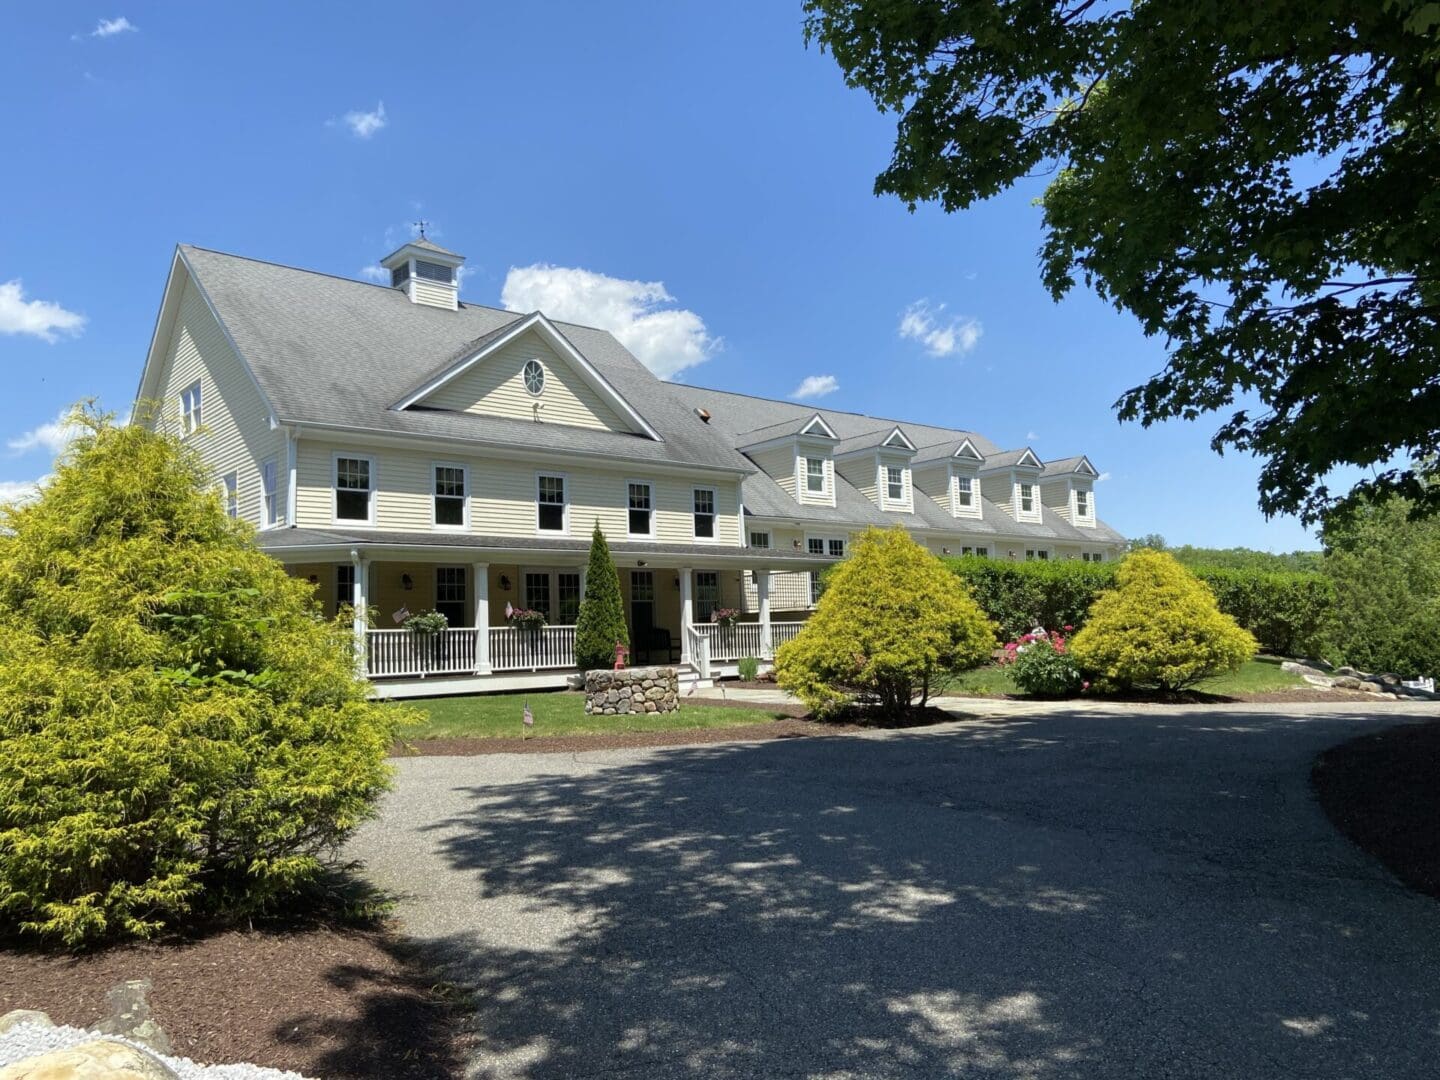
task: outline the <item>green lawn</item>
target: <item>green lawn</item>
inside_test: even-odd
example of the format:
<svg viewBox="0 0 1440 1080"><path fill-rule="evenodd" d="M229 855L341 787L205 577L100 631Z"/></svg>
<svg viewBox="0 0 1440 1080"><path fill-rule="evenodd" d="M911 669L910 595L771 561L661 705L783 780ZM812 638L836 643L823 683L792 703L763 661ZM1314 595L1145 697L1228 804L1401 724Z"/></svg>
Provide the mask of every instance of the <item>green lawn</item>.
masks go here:
<svg viewBox="0 0 1440 1080"><path fill-rule="evenodd" d="M544 692L528 694L511 694L421 699L405 703L426 715L426 721L401 733L406 740L520 737L523 709L527 698L536 721L528 736L533 737L622 732L639 732L739 726L769 722L779 715L768 710L685 703L674 713L621 716L586 716L583 711L584 696L574 692Z"/></svg>
<svg viewBox="0 0 1440 1080"><path fill-rule="evenodd" d="M1224 696L1259 693L1301 687L1305 685L1301 677L1280 670L1281 658L1262 656L1249 662L1237 671L1202 681L1193 689L1204 693ZM945 693L969 696L993 696L1019 694L1007 668L992 665L961 674L945 689Z"/></svg>

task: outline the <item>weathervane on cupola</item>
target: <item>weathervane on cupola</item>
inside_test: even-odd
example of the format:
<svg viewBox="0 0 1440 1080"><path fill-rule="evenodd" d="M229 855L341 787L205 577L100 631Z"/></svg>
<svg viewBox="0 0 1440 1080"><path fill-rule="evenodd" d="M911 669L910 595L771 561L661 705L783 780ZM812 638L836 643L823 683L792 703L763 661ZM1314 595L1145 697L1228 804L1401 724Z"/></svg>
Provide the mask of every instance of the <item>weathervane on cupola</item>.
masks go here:
<svg viewBox="0 0 1440 1080"><path fill-rule="evenodd" d="M420 220L412 223L419 235L380 261L380 265L390 271L392 287L403 291L413 303L453 310L458 308L458 271L465 260L463 256L439 246L427 237L428 221Z"/></svg>

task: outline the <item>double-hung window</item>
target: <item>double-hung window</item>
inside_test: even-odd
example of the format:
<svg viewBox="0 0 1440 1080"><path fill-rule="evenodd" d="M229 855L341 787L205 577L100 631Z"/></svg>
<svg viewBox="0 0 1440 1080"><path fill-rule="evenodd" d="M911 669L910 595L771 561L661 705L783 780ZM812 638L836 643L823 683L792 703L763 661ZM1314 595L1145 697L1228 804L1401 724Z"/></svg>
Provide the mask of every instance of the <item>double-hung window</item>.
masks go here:
<svg viewBox="0 0 1440 1080"><path fill-rule="evenodd" d="M564 532L566 528L566 498L564 477L556 475L540 475L537 480L537 525L540 532Z"/></svg>
<svg viewBox="0 0 1440 1080"><path fill-rule="evenodd" d="M437 528L464 528L466 524L467 475L464 466L434 465L433 470L434 494L433 498L434 524Z"/></svg>
<svg viewBox="0 0 1440 1080"><path fill-rule="evenodd" d="M693 520L694 535L696 539L714 539L716 534L716 516L715 493L713 489L697 488L693 490Z"/></svg>
<svg viewBox="0 0 1440 1080"><path fill-rule="evenodd" d="M278 510L278 464L276 459L270 458L263 461L261 467L261 518L262 526L273 526L279 523Z"/></svg>
<svg viewBox="0 0 1440 1080"><path fill-rule="evenodd" d="M826 490L825 463L824 458L810 457L805 457L806 491L813 494L824 494Z"/></svg>
<svg viewBox="0 0 1440 1080"><path fill-rule="evenodd" d="M652 485L647 482L628 482L628 533L632 536L653 536L653 494Z"/></svg>
<svg viewBox="0 0 1440 1080"><path fill-rule="evenodd" d="M202 423L201 406L201 385L198 381L181 391L181 427L183 435L189 435L198 429Z"/></svg>
<svg viewBox="0 0 1440 1080"><path fill-rule="evenodd" d="M464 627L467 623L466 584L466 571L464 567L442 567L436 567L435 590L435 610L446 617L447 623L452 627Z"/></svg>
<svg viewBox="0 0 1440 1080"><path fill-rule="evenodd" d="M973 506L973 481L971 477L962 476L956 478L956 495L958 507L969 508Z"/></svg>
<svg viewBox="0 0 1440 1080"><path fill-rule="evenodd" d="M888 501L893 504L903 504L905 500L904 470L900 467L894 466L886 466L886 496Z"/></svg>
<svg viewBox="0 0 1440 1080"><path fill-rule="evenodd" d="M749 534L749 547L759 549L770 549L770 533L767 531L751 531Z"/></svg>
<svg viewBox="0 0 1440 1080"><path fill-rule="evenodd" d="M222 482L223 488L223 498L226 515L233 520L239 516L238 483L238 473L233 471L224 475Z"/></svg>
<svg viewBox="0 0 1440 1080"><path fill-rule="evenodd" d="M1082 560L1088 562L1100 562L1104 561L1104 556L1102 552L1082 552Z"/></svg>
<svg viewBox="0 0 1440 1080"><path fill-rule="evenodd" d="M812 606L818 603L821 593L821 576L819 571L812 571L809 573L810 595L810 603Z"/></svg>
<svg viewBox="0 0 1440 1080"><path fill-rule="evenodd" d="M1076 515L1080 518L1086 518L1090 516L1089 501L1089 491L1080 489L1075 491L1076 505Z"/></svg>
<svg viewBox="0 0 1440 1080"><path fill-rule="evenodd" d="M845 543L844 538L807 537L807 553L813 555L827 555L834 558L843 558L845 553Z"/></svg>
<svg viewBox="0 0 1440 1080"><path fill-rule="evenodd" d="M1033 512L1034 508L1034 484L1024 483L1019 484L1019 499L1021 512L1028 514Z"/></svg>
<svg viewBox="0 0 1440 1080"><path fill-rule="evenodd" d="M1046 549L1027 549L1025 555L1026 561L1045 561L1049 559L1049 551Z"/></svg>
<svg viewBox="0 0 1440 1080"><path fill-rule="evenodd" d="M342 521L372 523L373 519L373 468L370 458L339 456L335 460L335 520Z"/></svg>
<svg viewBox="0 0 1440 1080"><path fill-rule="evenodd" d="M715 571L695 571L695 591L696 621L702 623L710 622L713 611L720 606L720 593L719 574Z"/></svg>

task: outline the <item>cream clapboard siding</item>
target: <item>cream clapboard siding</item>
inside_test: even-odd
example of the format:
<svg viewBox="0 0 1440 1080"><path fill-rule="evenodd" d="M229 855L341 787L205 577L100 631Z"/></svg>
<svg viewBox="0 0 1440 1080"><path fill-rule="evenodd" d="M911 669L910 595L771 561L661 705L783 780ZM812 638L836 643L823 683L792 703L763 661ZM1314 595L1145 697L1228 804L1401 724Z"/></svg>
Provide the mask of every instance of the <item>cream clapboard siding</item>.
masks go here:
<svg viewBox="0 0 1440 1080"><path fill-rule="evenodd" d="M796 454L792 447L785 446L754 453L749 456L755 465L772 478L790 497L795 498L797 465Z"/></svg>
<svg viewBox="0 0 1440 1080"><path fill-rule="evenodd" d="M943 465L911 470L912 484L916 490L927 496L948 513L955 513L952 501L953 490L948 467Z"/></svg>
<svg viewBox="0 0 1440 1080"><path fill-rule="evenodd" d="M1015 516L1014 498L1015 490L1009 472L981 477L980 487L983 497L993 503L1011 517Z"/></svg>
<svg viewBox="0 0 1440 1080"><path fill-rule="evenodd" d="M1040 496L1043 505L1054 512L1067 522L1072 521L1072 503L1069 483L1062 481L1040 485Z"/></svg>
<svg viewBox="0 0 1440 1080"><path fill-rule="evenodd" d="M569 536L587 539L596 520L612 541L627 539L629 481L648 481L652 486L656 543L693 543L693 488L711 488L715 491L717 547L736 547L739 543L738 486L734 480L690 480L672 476L647 476L643 473L545 466L509 459L454 457L385 448L367 449L363 443L347 444L301 440L298 449L297 519L301 526L325 528L334 525L333 477L335 456L369 457L374 466L376 528L401 531L430 531L433 527L433 465L456 464L468 467L471 533L532 538L537 535L537 477L540 473L566 477ZM713 542L698 541L702 549Z"/></svg>
<svg viewBox="0 0 1440 1080"><path fill-rule="evenodd" d="M180 434L181 392L198 381L201 387L201 429L186 439L197 449L217 486L232 471L237 474L240 516L258 526L261 522L260 462L272 456L276 461L277 509L284 516L288 475L285 436L269 426L269 413L256 386L196 287L186 278L160 381L160 411L155 427L173 434Z"/></svg>
<svg viewBox="0 0 1440 1080"><path fill-rule="evenodd" d="M560 358L533 329L484 359L424 399L424 404L446 409L529 420L536 419L535 405L540 403L539 419L543 422L623 432L633 431L565 359ZM539 360L545 371L545 384L540 396L531 395L525 388L521 370L530 359Z"/></svg>

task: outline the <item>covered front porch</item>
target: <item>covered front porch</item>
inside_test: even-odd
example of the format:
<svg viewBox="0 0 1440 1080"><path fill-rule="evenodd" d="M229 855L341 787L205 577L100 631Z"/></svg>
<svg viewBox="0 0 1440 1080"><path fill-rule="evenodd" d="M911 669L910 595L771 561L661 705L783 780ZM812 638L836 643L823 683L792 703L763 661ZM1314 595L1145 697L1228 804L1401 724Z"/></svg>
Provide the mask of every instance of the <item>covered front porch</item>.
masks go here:
<svg viewBox="0 0 1440 1080"><path fill-rule="evenodd" d="M415 696L563 686L575 675L575 625L584 592L588 543L557 552L554 544L522 552L470 543L470 537L442 537L432 544L399 546L382 538L345 536L349 549L327 534L261 538L292 575L311 581L326 612L353 609L357 662L380 696ZM809 612L810 574L832 560L754 549L726 548L708 552L659 550L661 545L613 545L631 646L627 664L677 664L693 682L734 673L741 658L770 662L777 647L798 634ZM421 633L403 626L409 616L433 609L445 615L448 627L433 634ZM506 610L540 611L545 625L531 628L510 623ZM714 623L714 611L729 608L741 613L733 626Z"/></svg>

